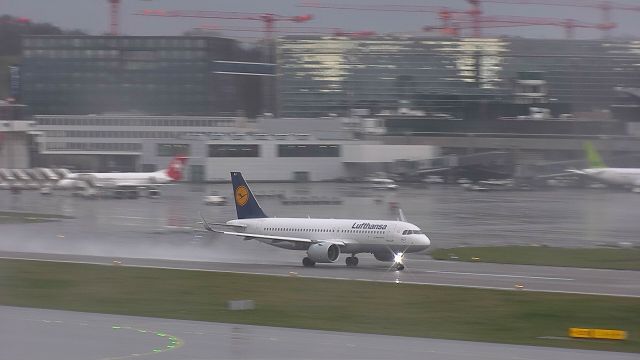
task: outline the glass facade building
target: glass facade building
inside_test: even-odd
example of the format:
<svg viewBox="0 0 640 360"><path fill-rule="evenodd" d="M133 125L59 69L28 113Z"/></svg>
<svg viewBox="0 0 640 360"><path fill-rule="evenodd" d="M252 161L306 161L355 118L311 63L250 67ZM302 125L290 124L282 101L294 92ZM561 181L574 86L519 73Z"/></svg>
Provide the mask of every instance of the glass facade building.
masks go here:
<svg viewBox="0 0 640 360"><path fill-rule="evenodd" d="M602 40L561 40L510 38L447 38L388 36L358 38L291 35L279 38L278 61L280 67L279 102L283 116L325 116L331 113L343 115L350 108L368 108L374 111L397 109L400 101L410 102L412 108L442 114L457 115L465 102L500 101L518 104L518 89L529 89L528 98L546 102L568 104L573 112L602 110L615 103L617 96L616 87L640 87L640 41ZM535 74L534 78L522 75Z"/></svg>
<svg viewBox="0 0 640 360"><path fill-rule="evenodd" d="M238 110L236 81L233 77L215 75L210 72L211 60L234 60L236 41L229 39L205 37L85 36L25 36L22 41L21 93L23 102L30 105L35 114L83 114L113 112L138 112L146 114L169 115L179 114L190 115L234 114Z"/></svg>

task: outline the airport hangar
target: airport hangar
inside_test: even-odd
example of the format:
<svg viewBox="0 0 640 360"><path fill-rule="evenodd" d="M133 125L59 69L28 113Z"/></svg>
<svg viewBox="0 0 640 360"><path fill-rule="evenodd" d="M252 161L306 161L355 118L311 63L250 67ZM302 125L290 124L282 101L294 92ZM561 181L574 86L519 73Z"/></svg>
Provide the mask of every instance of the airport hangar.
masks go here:
<svg viewBox="0 0 640 360"><path fill-rule="evenodd" d="M421 160L439 156L439 147L428 145L385 144L379 140L356 140L348 129L343 131L340 118L323 118L261 119L254 121L238 117L176 116L154 116L105 114L101 115L35 115L34 119L41 134L35 139L39 150L31 166L54 167L67 167L77 170L108 171L153 171L166 167L172 156L185 154L189 157L185 181L196 182L228 181L229 171L242 171L251 181L324 181L365 176L373 172L386 171L396 160Z"/></svg>

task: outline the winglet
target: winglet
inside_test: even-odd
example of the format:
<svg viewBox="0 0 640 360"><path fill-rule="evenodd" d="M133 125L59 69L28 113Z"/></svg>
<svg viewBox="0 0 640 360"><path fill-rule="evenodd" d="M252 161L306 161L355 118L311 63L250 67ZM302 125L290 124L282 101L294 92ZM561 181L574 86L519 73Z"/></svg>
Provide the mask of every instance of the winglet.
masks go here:
<svg viewBox="0 0 640 360"><path fill-rule="evenodd" d="M403 222L407 222L406 218L402 209L400 208L398 208L398 220Z"/></svg>
<svg viewBox="0 0 640 360"><path fill-rule="evenodd" d="M208 231L210 231L214 232L214 231L211 227L206 221L201 213L199 213L199 214L201 218L203 223L203 227Z"/></svg>

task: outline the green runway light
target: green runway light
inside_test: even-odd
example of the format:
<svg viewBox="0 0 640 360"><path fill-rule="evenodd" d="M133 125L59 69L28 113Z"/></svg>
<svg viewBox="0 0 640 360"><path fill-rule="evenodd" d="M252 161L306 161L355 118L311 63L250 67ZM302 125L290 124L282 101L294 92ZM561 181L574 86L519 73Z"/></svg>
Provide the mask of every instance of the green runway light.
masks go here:
<svg viewBox="0 0 640 360"><path fill-rule="evenodd" d="M119 326L112 326L112 329L121 329L121 327Z"/></svg>

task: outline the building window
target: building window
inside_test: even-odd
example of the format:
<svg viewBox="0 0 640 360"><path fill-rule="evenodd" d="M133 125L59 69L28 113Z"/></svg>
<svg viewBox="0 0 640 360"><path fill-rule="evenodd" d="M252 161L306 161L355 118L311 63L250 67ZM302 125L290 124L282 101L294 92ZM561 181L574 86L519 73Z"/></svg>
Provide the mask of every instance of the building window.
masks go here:
<svg viewBox="0 0 640 360"><path fill-rule="evenodd" d="M209 144L209 157L260 157L259 145L253 144Z"/></svg>
<svg viewBox="0 0 640 360"><path fill-rule="evenodd" d="M188 156L190 152L190 146L187 144L158 144L157 149L157 156L165 156L170 157L179 155Z"/></svg>
<svg viewBox="0 0 640 360"><path fill-rule="evenodd" d="M305 144L295 145L278 145L278 157L340 157L340 149L339 145L329 144Z"/></svg>

